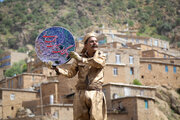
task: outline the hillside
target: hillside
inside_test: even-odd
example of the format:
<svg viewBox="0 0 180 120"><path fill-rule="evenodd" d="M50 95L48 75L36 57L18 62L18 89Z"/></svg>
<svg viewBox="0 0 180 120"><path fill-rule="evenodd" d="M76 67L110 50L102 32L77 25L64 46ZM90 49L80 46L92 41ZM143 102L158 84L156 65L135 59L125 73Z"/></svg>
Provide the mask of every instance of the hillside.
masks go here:
<svg viewBox="0 0 180 120"><path fill-rule="evenodd" d="M171 87L162 85L162 86L157 87L156 94L156 99L155 97L156 101L155 104L156 108L155 111L157 118L157 120L179 120L180 118L180 94L179 94L173 89Z"/></svg>
<svg viewBox="0 0 180 120"><path fill-rule="evenodd" d="M139 30L138 35L155 37L156 38L160 38L164 40L168 40L172 43L175 43L180 45L180 41L178 42L180 30L179 26L180 24L180 18L177 17L180 12L178 8L179 3L177 2L180 0L97 0L99 1L93 0L49 0L51 1L43 0L4 0L4 2L0 2L0 46L4 48L10 48L17 49L27 44L31 44L34 45L34 42L39 33L40 33L45 29L51 26L62 26L68 29L72 32L74 36L79 36L83 34L85 29L91 26L96 26L101 27L103 26L112 28L117 29L124 26L128 23L130 29L135 29Z"/></svg>

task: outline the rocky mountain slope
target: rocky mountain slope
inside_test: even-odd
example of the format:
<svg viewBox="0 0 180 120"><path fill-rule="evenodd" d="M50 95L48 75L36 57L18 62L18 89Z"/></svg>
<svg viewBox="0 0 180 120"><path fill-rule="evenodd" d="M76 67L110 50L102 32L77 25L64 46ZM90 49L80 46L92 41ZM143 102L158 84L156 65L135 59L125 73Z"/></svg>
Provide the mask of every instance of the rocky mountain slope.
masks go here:
<svg viewBox="0 0 180 120"><path fill-rule="evenodd" d="M130 29L135 29L139 31L138 35L155 37L171 41L171 43L180 44L179 37L180 30L178 26L180 25L180 19L178 16L180 12L178 5L179 5L179 0L97 0L99 1L93 0L38 0L4 0L4 2L0 2L0 47L17 49L27 44L31 44L34 45L34 42L39 33L40 33L45 29L51 26L62 26L68 29L72 32L75 37L79 36L83 34L85 29L91 26L96 26L100 27L104 26L116 29L122 28L128 23Z"/></svg>
<svg viewBox="0 0 180 120"><path fill-rule="evenodd" d="M179 94L173 89L167 86L159 86L158 88L157 86L156 96L156 100L155 104L156 108L155 111L157 118L157 120L180 120L180 94Z"/></svg>

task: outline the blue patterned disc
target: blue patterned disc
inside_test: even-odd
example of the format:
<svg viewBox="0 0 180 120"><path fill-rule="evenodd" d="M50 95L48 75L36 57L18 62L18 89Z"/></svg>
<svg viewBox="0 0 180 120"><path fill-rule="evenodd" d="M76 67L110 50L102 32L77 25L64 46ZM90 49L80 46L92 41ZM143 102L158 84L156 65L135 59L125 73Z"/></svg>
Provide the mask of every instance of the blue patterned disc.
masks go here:
<svg viewBox="0 0 180 120"><path fill-rule="evenodd" d="M36 38L35 45L35 50L37 55L42 62L46 62L51 61L53 62L53 65L60 65L66 63L71 59L69 55L70 52L75 50L75 43L74 39L72 35L67 29L60 27L52 27L45 30Z"/></svg>

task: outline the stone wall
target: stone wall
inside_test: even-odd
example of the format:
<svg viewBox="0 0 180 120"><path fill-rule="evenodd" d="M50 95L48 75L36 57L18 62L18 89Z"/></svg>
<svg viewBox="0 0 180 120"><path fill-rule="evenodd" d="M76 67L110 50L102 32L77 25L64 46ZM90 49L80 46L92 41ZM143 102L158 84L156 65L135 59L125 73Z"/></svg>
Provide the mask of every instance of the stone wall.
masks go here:
<svg viewBox="0 0 180 120"><path fill-rule="evenodd" d="M124 84L112 83L108 83L110 84L105 84L103 87L103 91L106 97L107 105L107 107L110 111L113 107L112 102L113 99L116 99L128 96L138 96L153 97L151 98L155 97L155 88L153 87L144 86L130 85Z"/></svg>
<svg viewBox="0 0 180 120"><path fill-rule="evenodd" d="M16 117L16 114L18 109L23 107L23 103L24 105L26 104L22 102L35 100L37 99L36 96L36 92L30 92L21 90L17 91L10 90L6 89L8 90L2 90L2 107L3 113L0 113L1 114L0 117L1 118L5 119L8 116L12 118ZM33 108L36 106L30 105L32 109Z"/></svg>
<svg viewBox="0 0 180 120"><path fill-rule="evenodd" d="M131 97L127 97L116 99L114 99L112 103L113 103L113 107L115 111L120 113L127 112L126 118L123 120L133 120L131 119L136 120L153 120L157 119L155 118L154 105L155 107L154 102L154 100L149 98L137 96L129 96ZM148 105L146 107L145 102L146 101ZM121 117L121 114L119 114L119 117ZM113 120L117 120L119 119L115 119ZM120 108L121 105L121 110Z"/></svg>
<svg viewBox="0 0 180 120"><path fill-rule="evenodd" d="M38 84L44 81L47 81L46 77L44 76L46 75L31 73L24 73L19 75L18 75L11 78L6 79L8 80L4 80L6 83L6 87L8 88L12 88L16 89L17 88L22 89L26 89L31 87L36 84Z"/></svg>
<svg viewBox="0 0 180 120"><path fill-rule="evenodd" d="M42 84L41 90L42 88L42 93L43 105L49 105L50 104L50 100L50 96L53 96L53 98L51 98L52 99L51 103L52 102L51 104L55 104L61 102L59 101L58 92L58 82L48 82L50 83L46 83Z"/></svg>
<svg viewBox="0 0 180 120"><path fill-rule="evenodd" d="M180 86L180 66L176 64L172 65L174 64L169 64L154 62L148 61L150 62L146 61L148 62L143 61L145 62L141 62L140 69L140 74L141 78L140 81L145 85L162 85L164 84L169 85L174 88L179 88ZM168 70L168 72L165 71L165 66L167 66ZM175 74L173 70L175 66L176 68L176 72ZM151 70L148 69L148 65L151 65Z"/></svg>

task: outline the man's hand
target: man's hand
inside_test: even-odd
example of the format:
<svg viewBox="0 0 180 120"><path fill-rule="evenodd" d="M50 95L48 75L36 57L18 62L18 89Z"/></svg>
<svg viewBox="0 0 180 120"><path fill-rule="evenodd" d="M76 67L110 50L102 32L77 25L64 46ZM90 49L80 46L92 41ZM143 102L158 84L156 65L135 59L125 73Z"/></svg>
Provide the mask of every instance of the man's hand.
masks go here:
<svg viewBox="0 0 180 120"><path fill-rule="evenodd" d="M60 75L59 69L55 66L53 66L53 62L52 61L48 61L50 62L45 63L46 67L48 67L50 69L55 70L57 75Z"/></svg>
<svg viewBox="0 0 180 120"><path fill-rule="evenodd" d="M80 57L78 53L71 51L69 55L70 55L70 57L75 59L79 61L82 61L82 57L81 56Z"/></svg>

